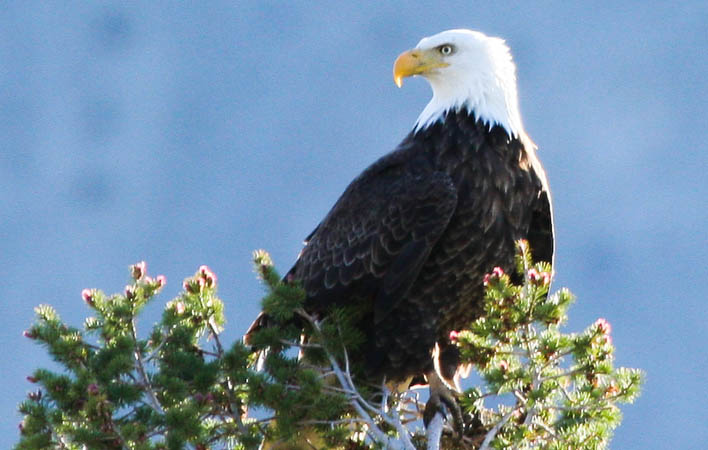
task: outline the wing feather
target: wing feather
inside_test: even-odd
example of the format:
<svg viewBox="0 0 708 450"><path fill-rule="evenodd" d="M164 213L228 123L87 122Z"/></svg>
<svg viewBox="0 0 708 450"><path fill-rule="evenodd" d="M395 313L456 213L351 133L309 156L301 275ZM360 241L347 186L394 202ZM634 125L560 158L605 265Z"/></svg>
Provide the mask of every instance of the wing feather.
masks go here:
<svg viewBox="0 0 708 450"><path fill-rule="evenodd" d="M352 183L309 239L291 273L301 282L308 296L308 307L315 309L325 308L331 304L358 301L372 302L367 307L374 309L376 322L381 321L397 307L416 278L435 244L447 226L456 206L456 191L449 176L441 172L412 170L407 163L385 164L374 165Z"/></svg>
<svg viewBox="0 0 708 450"><path fill-rule="evenodd" d="M528 234L528 239L532 252L533 256L536 261L544 261L553 265L554 261L554 251L555 247L554 238L553 208L549 185L545 171L536 155L535 147L527 148L527 153L529 162L532 169L540 181L541 185L537 200L533 206L533 211Z"/></svg>

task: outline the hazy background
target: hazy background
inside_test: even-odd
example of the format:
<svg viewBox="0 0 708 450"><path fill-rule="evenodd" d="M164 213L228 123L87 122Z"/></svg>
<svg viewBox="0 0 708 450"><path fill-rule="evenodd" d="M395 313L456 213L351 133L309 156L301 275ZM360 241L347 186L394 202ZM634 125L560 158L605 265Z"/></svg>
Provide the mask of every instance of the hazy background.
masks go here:
<svg viewBox="0 0 708 450"><path fill-rule="evenodd" d="M147 331L161 309L200 264L209 264L219 277L221 297L227 302L227 340L238 339L258 310L262 291L250 267L251 250L266 247L283 272L293 263L303 239L321 219L354 176L401 141L430 97L429 86L421 79L408 80L400 91L393 84L391 70L395 57L423 37L454 27L472 28L507 39L518 65L522 115L549 175L554 197L557 239L557 286L568 286L579 298L571 310L570 330L579 331L601 316L612 323L617 365L644 368L648 379L642 397L629 408L611 446L618 449L702 448L708 440L706 326L707 199L708 2L541 2L260 2L54 2L4 1L0 6L0 213L1 321L0 447L7 448L17 440L17 404L33 386L24 379L36 366L52 366L43 349L20 335L32 322L34 305L50 302L68 322L79 327L90 312L80 298L81 288L94 287L116 293L127 283L129 264L145 259L152 275L166 274L169 285L140 325Z"/></svg>

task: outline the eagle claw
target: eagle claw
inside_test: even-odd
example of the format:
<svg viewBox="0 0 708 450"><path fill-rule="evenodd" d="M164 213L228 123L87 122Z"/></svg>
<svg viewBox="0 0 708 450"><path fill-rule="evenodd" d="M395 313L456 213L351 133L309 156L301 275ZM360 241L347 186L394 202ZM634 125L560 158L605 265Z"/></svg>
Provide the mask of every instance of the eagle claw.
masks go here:
<svg viewBox="0 0 708 450"><path fill-rule="evenodd" d="M455 389L444 382L437 372L433 371L427 375L430 391L430 397L425 407L423 415L424 424L427 428L429 424L438 412L444 417L447 417L449 413L452 417L452 422L455 433L460 439L463 435L464 429L464 423L462 411L457 400L459 394Z"/></svg>

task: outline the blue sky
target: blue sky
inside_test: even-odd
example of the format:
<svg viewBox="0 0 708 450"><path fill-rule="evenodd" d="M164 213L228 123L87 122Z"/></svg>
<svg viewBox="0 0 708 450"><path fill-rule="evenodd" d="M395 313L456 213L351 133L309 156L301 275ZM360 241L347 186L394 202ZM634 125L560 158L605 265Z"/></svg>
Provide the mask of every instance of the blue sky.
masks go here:
<svg viewBox="0 0 708 450"><path fill-rule="evenodd" d="M237 339L257 312L262 291L250 268L250 253L260 247L270 251L282 272L294 261L302 241L332 205L351 179L371 162L393 148L409 130L431 94L424 80L411 80L400 90L394 86L390 71L395 57L425 36L450 28L468 27L507 39L517 62L522 115L548 173L554 197L557 239L556 286L568 286L579 298L570 312L569 330L579 331L600 316L612 322L617 365L643 368L648 374L643 396L627 409L612 448L701 448L708 439L705 282L708 220L707 143L708 3L701 1L676 3L662 2L340 2L37 2L8 1L0 7L0 239L0 259L6 275L0 295L0 344L6 354L0 366L0 447L7 448L17 440L17 404L32 387L24 378L37 366L53 366L42 349L20 335L32 322L34 305L50 302L69 323L79 327L89 311L79 296L85 286L120 292L128 278L128 265L144 259L153 275L166 274L169 285L140 325L147 331L164 303L177 294L182 280L206 263L218 274L228 319L226 339Z"/></svg>

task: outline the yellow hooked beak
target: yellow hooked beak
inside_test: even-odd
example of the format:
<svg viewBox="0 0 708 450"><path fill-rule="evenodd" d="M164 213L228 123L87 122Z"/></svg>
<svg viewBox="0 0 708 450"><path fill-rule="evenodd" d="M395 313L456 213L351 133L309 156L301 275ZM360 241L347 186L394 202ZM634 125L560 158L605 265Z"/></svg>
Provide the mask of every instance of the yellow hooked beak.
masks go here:
<svg viewBox="0 0 708 450"><path fill-rule="evenodd" d="M435 69L448 66L449 64L442 61L441 56L436 49L423 50L413 49L400 54L394 63L393 74L395 83L399 88L402 86L403 78L415 75L425 74Z"/></svg>

